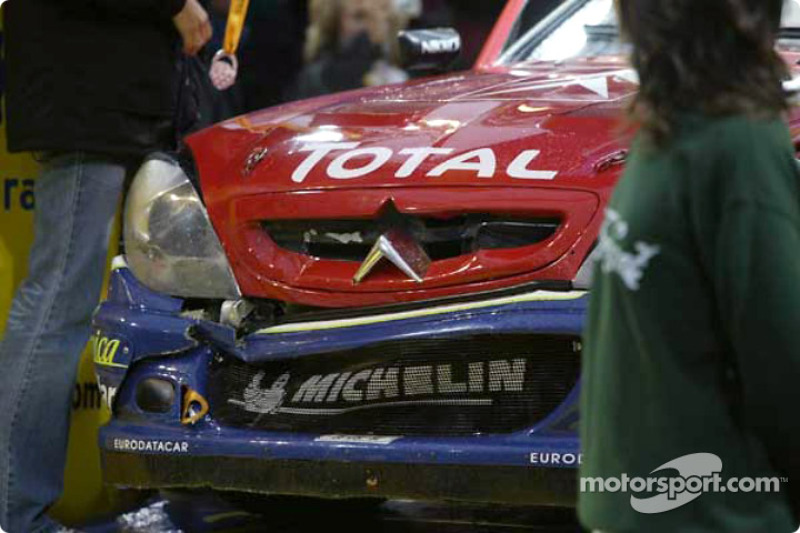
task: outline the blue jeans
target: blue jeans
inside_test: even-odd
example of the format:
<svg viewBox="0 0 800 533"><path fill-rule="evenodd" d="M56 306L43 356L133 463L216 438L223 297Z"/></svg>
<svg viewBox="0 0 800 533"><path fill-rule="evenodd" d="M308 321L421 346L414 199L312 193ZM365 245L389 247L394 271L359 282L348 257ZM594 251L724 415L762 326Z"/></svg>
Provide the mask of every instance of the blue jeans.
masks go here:
<svg viewBox="0 0 800 533"><path fill-rule="evenodd" d="M47 532L57 527L45 514L62 492L68 437L71 400L80 357L90 334L91 315L99 300L105 268L110 229L125 179L126 167L122 162L81 153L70 153L51 157L45 163L35 186L35 237L29 260L29 274L15 296L0 349L0 527L10 533Z"/></svg>

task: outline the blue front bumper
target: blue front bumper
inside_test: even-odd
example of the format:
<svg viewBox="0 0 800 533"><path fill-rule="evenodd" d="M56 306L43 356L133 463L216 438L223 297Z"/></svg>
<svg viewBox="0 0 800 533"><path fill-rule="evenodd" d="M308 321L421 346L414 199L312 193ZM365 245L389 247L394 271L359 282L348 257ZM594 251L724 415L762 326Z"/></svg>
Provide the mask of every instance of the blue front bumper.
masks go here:
<svg viewBox="0 0 800 533"><path fill-rule="evenodd" d="M117 485L147 487L210 485L220 489L309 494L334 497L364 496L436 498L536 503L569 503L574 496L575 470L580 461L577 431L579 386L575 386L558 408L531 427L512 433L452 437L333 435L249 430L223 426L214 417L214 405L198 423L181 424L184 390L206 395L210 360L219 353L250 363L298 359L336 350L347 350L380 342L482 333L503 334L507 333L581 335L587 296L574 294L513 297L495 301L345 321L321 322L272 327L238 339L233 329L182 313L184 301L154 293L143 287L126 267L113 271L109 295L94 317L95 360L100 391L116 413L111 422L101 430L100 443L104 453L107 480ZM177 384L178 392L171 408L163 413L143 412L136 397L137 384L151 377ZM475 490L476 475L483 490Z"/></svg>

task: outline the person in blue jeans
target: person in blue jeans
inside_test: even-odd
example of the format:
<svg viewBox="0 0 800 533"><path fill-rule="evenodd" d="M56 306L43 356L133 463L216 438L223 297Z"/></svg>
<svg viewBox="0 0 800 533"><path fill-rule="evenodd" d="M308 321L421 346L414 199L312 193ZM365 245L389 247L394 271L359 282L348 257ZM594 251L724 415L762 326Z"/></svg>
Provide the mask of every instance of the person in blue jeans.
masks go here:
<svg viewBox="0 0 800 533"><path fill-rule="evenodd" d="M100 295L111 224L128 171L149 152L168 149L174 144L180 47L187 54L195 54L211 36L207 14L197 0L9 0L4 7L8 150L40 153L43 167L36 183L35 237L29 261L29 272L13 300L0 351L0 528L10 533L47 532L62 528L45 515L62 491L72 393L79 359L90 333L90 319Z"/></svg>

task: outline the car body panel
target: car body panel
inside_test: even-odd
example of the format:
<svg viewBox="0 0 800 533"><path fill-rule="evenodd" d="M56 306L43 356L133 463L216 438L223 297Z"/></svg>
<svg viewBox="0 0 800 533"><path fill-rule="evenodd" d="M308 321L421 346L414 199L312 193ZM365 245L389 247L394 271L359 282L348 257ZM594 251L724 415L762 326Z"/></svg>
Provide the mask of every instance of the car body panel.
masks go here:
<svg viewBox="0 0 800 533"><path fill-rule="evenodd" d="M99 388L116 415L100 432L101 447L112 457L122 454L224 458L235 457L273 461L312 461L324 470L326 463L359 462L377 464L462 465L466 467L513 466L530 469L542 466L573 469L581 459L576 435L578 383L556 410L530 428L502 435L487 434L461 437L309 434L256 431L220 425L214 418L214 408L196 424L181 424L181 401L177 401L169 411L158 414L143 412L136 400L137 383L150 378L163 379L206 396L209 359L220 353L251 363L297 359L393 339L456 337L483 331L499 335L508 332L556 332L579 336L586 305L586 294L539 291L486 301L466 302L405 312L368 315L359 319L308 322L274 326L237 339L233 328L187 316L170 301L158 301L158 296L140 284L126 267L113 270L109 299L101 305L94 319L95 338L120 341L120 348L112 357L95 352ZM562 503L572 496L568 485L561 484L559 490L540 497ZM112 471L114 459L106 458ZM266 483L262 491L270 492Z"/></svg>
<svg viewBox="0 0 800 533"><path fill-rule="evenodd" d="M205 201L244 295L326 307L363 306L429 299L512 286L534 280L571 280L588 252L599 228L601 211L621 167L603 164L624 151L618 131L620 111L637 86L630 70L617 60L563 65L556 74L552 67L532 66L501 73L474 72L361 91L235 119L195 135L188 140L195 153ZM260 225L264 221L307 219L375 219L390 205L402 214L443 218L468 213L487 213L529 217L557 215L565 222L551 240L532 247L484 251L435 262L422 284L388 268L357 286L351 282L360 263L321 259L280 249ZM411 156L403 150L441 150L410 165ZM524 158L525 170L538 177L521 179L512 166L518 158ZM466 157L463 167L441 172L442 165L459 157ZM341 178L343 171L376 168L356 177Z"/></svg>

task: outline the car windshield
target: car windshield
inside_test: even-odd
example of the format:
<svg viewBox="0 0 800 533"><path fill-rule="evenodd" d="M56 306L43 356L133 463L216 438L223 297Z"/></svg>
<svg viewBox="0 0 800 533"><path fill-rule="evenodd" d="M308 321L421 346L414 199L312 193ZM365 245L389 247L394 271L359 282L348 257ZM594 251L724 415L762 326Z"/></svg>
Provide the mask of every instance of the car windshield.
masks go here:
<svg viewBox="0 0 800 533"><path fill-rule="evenodd" d="M510 64L528 61L561 61L576 58L589 58L613 55L626 54L629 50L629 45L620 40L613 0L566 0L549 15L535 25L527 22L529 12L533 13L537 0L528 0L528 6L523 10L516 29L512 34L501 59L501 63ZM779 46L783 49L800 51L800 0L785 0L781 36Z"/></svg>

